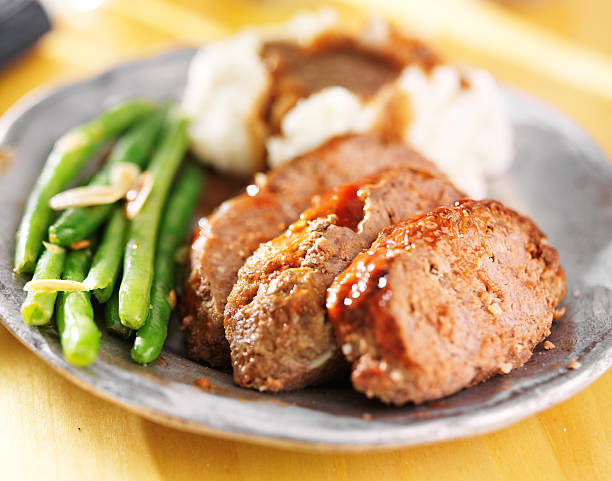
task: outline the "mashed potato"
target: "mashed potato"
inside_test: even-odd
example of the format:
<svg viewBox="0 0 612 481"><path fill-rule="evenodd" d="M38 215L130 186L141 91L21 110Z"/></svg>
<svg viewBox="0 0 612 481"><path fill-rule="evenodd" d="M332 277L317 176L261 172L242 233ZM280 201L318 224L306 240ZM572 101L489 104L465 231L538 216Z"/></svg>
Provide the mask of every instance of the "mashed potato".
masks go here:
<svg viewBox="0 0 612 481"><path fill-rule="evenodd" d="M405 130L404 139L423 155L437 164L458 187L473 198L483 198L486 194L486 178L504 173L511 164L512 145L511 128L497 85L491 76L485 71L472 69L463 69L461 73L456 66L444 65L427 74L417 67L406 67L397 82L398 89L407 95L410 100L412 120ZM468 86L461 86L461 75L468 80Z"/></svg>
<svg viewBox="0 0 612 481"><path fill-rule="evenodd" d="M201 160L223 171L249 175L264 167L267 151L268 165L274 167L315 148L334 136L350 133L379 132L390 107L388 99L402 97L407 111L393 119L392 132L438 165L458 187L474 198L486 196L486 179L504 172L509 167L512 157L512 131L497 84L491 76L482 70L463 68L447 63L437 63L426 71L420 64L407 64L395 79L373 95L362 96L342 86L329 86L303 96L283 114L275 135L270 135L271 126L267 125L263 113L274 87L274 75L261 57L262 45L271 40L291 42L300 47L307 47L323 34L339 30L338 18L333 10L326 9L312 14L299 14L284 24L264 31L249 30L202 48L192 62L182 106L193 121L190 132L193 151ZM361 42L379 49L393 49L393 31L386 22L377 19L368 23L362 32L354 37Z"/></svg>
<svg viewBox="0 0 612 481"><path fill-rule="evenodd" d="M192 60L182 101L182 109L191 118L190 137L192 150L201 161L223 171L241 175L249 175L265 167L265 139L266 127L260 114L271 87L271 76L259 54L262 44L268 40L278 40L294 42L301 46L307 46L319 36L336 28L340 19L335 10L327 8L313 13L298 13L284 24L264 30L249 29L220 41L211 43L201 48Z"/></svg>
<svg viewBox="0 0 612 481"><path fill-rule="evenodd" d="M486 194L486 178L501 174L510 166L512 149L511 129L495 82L489 74L481 70L465 69L461 72L456 66L443 65L427 73L415 65L405 68L392 88L407 96L410 112L404 117L411 120L402 128L404 140L423 155L437 164L459 188L473 198L483 198ZM374 100L366 103L343 87L329 87L300 101L283 119L281 135L268 138L267 144L269 166L275 167L292 158L315 148L334 136L353 132L362 133L373 129L379 119L385 115L387 103ZM462 76L468 80L469 86L462 85Z"/></svg>
<svg viewBox="0 0 612 481"><path fill-rule="evenodd" d="M319 146L332 137L352 132L359 133L370 131L377 117L378 113L374 107L363 102L359 97L343 87L328 87L298 102L283 118L281 126L281 135L271 137L267 140L268 162L271 167L275 167L299 155L310 151Z"/></svg>
<svg viewBox="0 0 612 481"><path fill-rule="evenodd" d="M203 162L213 165L221 170L244 175L248 175L264 167L264 159L261 135L265 128L258 115L267 94L271 81L269 73L259 56L260 36L253 32L244 32L218 42L209 44L198 51L191 63L182 103L183 110L192 119L189 132L192 150Z"/></svg>

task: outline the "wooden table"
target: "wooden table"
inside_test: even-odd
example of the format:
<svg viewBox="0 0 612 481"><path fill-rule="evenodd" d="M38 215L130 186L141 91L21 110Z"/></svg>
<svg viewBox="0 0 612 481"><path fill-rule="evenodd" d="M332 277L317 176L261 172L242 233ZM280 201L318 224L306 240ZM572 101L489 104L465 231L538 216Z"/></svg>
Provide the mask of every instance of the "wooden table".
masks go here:
<svg viewBox="0 0 612 481"><path fill-rule="evenodd" d="M317 480L427 479L440 480L612 480L612 371L565 403L496 433L453 442L373 454L313 454L285 451L188 434L150 422L89 394L69 383L25 348L4 329L0 327L0 479L119 480L195 479L246 480L306 479ZM612 157L612 37L608 23L612 18L612 3L608 0L541 0L536 7L525 7L526 2L471 0L401 1L379 0L375 3L378 13L391 15L409 28L424 31L441 51L454 58L488 68L501 80L532 93L557 106L578 121ZM50 1L56 12L54 30L31 50L0 71L0 114L29 90L85 77L122 60L155 54L181 45L196 45L248 24L284 18L296 5L284 1L108 0L92 11L76 11L69 0ZM72 2L83 7L97 3L89 0ZM344 5L341 9L351 17L355 8ZM368 6L367 0L353 2Z"/></svg>

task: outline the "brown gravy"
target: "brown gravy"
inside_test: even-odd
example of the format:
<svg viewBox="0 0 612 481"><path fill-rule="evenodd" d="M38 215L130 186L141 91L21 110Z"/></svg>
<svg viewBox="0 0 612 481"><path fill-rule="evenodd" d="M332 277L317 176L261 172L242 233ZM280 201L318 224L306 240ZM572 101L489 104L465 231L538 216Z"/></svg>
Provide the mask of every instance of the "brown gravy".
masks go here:
<svg viewBox="0 0 612 481"><path fill-rule="evenodd" d="M334 86L344 87L366 99L378 93L381 88L395 80L407 65L417 64L427 73L442 62L442 58L417 39L406 37L392 29L390 41L383 46L372 46L346 34L330 33L317 38L313 44L305 48L286 41L271 41L264 44L261 51L261 56L273 77L272 90L262 112L264 120L268 126L270 134L280 134L280 124L285 115L299 100L327 87ZM462 88L470 88L469 82L462 74L461 83Z"/></svg>
<svg viewBox="0 0 612 481"><path fill-rule="evenodd" d="M264 115L272 133L280 133L280 123L285 114L293 107L298 100L329 86L341 86L364 97L372 96L384 85L396 79L404 65L399 60L386 55L379 51L365 47L351 37L340 35L328 35L320 38L307 49L288 42L267 42L262 49L261 56L273 76L273 88Z"/></svg>
<svg viewBox="0 0 612 481"><path fill-rule="evenodd" d="M318 204L301 214L299 222L312 220L334 214L337 218L335 225L342 227L347 227L355 231L359 223L363 219L364 213L364 203L358 196L358 191L363 182L360 182L337 187L321 198Z"/></svg>

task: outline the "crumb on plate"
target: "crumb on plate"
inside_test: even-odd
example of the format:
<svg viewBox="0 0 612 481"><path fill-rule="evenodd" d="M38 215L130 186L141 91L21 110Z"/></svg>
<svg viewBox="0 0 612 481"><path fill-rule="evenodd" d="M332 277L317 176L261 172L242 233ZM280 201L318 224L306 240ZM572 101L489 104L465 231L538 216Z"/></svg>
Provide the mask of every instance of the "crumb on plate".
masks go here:
<svg viewBox="0 0 612 481"><path fill-rule="evenodd" d="M564 307L556 309L553 312L553 320L557 320L561 318L565 313L566 312L566 308Z"/></svg>
<svg viewBox="0 0 612 481"><path fill-rule="evenodd" d="M211 388L211 384L210 380L204 377L194 380L193 384L199 388L205 390L207 390Z"/></svg>

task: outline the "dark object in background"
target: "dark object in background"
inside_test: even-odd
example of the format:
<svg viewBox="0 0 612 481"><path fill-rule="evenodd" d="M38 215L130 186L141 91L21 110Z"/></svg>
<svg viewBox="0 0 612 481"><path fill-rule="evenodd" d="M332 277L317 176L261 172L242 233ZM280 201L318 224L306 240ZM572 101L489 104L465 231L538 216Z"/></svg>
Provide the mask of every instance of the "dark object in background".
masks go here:
<svg viewBox="0 0 612 481"><path fill-rule="evenodd" d="M0 67L10 59L30 46L41 36L51 29L51 24L48 15L40 3L36 1L26 0L0 0Z"/></svg>

